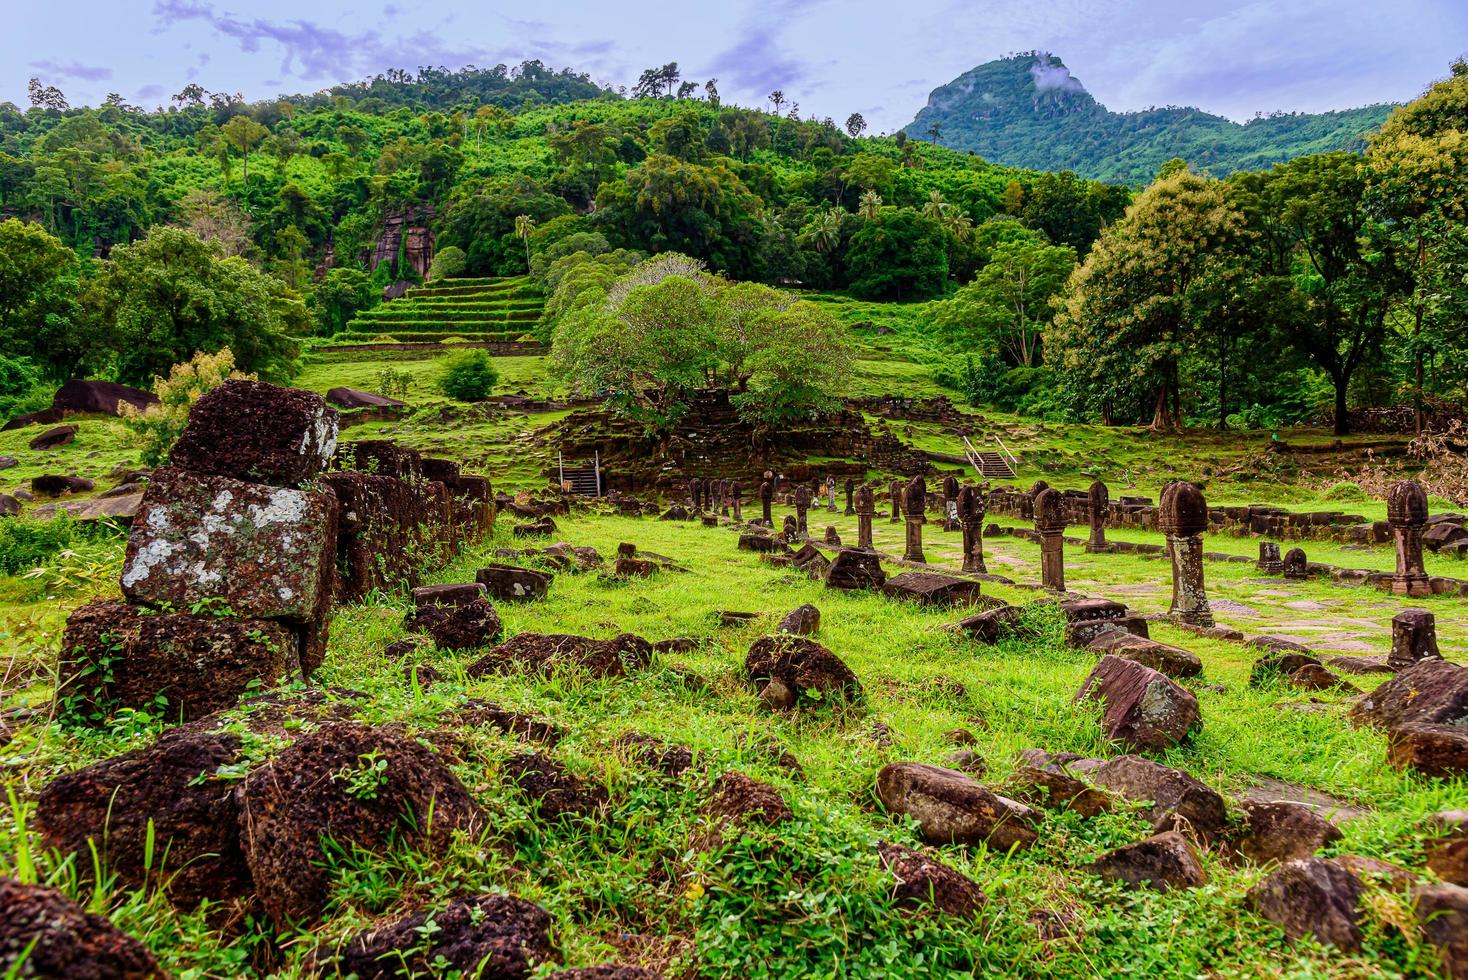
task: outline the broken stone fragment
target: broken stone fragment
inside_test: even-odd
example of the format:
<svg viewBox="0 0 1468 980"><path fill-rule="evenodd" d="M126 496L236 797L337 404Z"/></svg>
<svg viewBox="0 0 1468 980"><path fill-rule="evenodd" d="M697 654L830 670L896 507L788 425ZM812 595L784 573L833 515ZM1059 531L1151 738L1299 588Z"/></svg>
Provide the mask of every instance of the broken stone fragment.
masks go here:
<svg viewBox="0 0 1468 980"><path fill-rule="evenodd" d="M1099 701L1104 706L1100 725L1107 737L1139 750L1159 752L1171 748L1187 739L1200 720L1196 698L1165 675L1133 661L1107 654L1095 667L1076 696L1076 702Z"/></svg>
<svg viewBox="0 0 1468 980"><path fill-rule="evenodd" d="M335 581L337 500L330 492L296 490L164 468L155 473L132 526L121 576L122 591L132 603L184 611L202 605L205 612L303 623L324 617L332 599Z"/></svg>
<svg viewBox="0 0 1468 980"><path fill-rule="evenodd" d="M1124 846L1101 857L1091 865L1092 871L1108 882L1118 882L1133 886L1146 886L1162 891L1199 887L1207 883L1207 877L1196 851L1180 832L1169 831L1136 843Z"/></svg>
<svg viewBox="0 0 1468 980"><path fill-rule="evenodd" d="M886 765L877 776L877 796L888 810L911 817L918 822L925 841L932 844L986 844L993 849L1028 848L1036 842L1037 834L1033 826L1035 814L1029 807L996 794L962 772L922 763L900 762Z"/></svg>

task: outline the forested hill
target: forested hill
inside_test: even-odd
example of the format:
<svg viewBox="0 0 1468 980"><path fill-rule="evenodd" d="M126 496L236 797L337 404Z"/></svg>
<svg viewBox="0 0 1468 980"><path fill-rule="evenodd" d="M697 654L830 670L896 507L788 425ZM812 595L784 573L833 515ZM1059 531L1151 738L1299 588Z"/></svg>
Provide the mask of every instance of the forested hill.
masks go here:
<svg viewBox="0 0 1468 980"><path fill-rule="evenodd" d="M1125 113L1112 112L1097 102L1057 57L1042 52L1027 52L982 64L934 91L905 132L915 138L931 139L933 125L939 126L938 142L951 148L972 151L998 164L1046 170L1068 169L1088 178L1131 183L1150 182L1165 161L1178 157L1219 177L1238 170L1262 169L1302 155L1362 147L1365 135L1384 121L1391 107L1385 104L1321 114L1282 113L1259 117L1243 124L1190 107L1172 106Z"/></svg>

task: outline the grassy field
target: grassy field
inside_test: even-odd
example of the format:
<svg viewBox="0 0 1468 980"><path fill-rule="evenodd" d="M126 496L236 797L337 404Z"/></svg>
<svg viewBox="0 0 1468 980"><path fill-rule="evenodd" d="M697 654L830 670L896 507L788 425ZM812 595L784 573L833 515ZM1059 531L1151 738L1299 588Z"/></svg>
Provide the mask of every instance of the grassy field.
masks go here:
<svg viewBox="0 0 1468 980"><path fill-rule="evenodd" d="M986 582L985 594L1023 606L1031 635L984 647L943 628L958 616L864 594L843 594L738 550L731 530L581 512L559 520L558 538L612 555L621 541L673 558L685 568L638 581L560 572L546 600L500 606L507 634L531 631L694 639L695 645L621 681L518 673L472 679L464 672L475 656L423 647L399 660L383 652L404 636L405 595L380 595L336 613L329 655L314 684L365 693L354 709L363 721L401 723L426 735L451 727L459 747L448 761L491 818L486 835L428 855L403 847L341 860L325 920L310 932L280 936L259 920L223 935L208 908L178 912L160 894L87 883L29 830L33 794L55 775L148 743L165 728L159 719L133 713L95 732L66 727L52 717L55 653L66 611L94 597L115 596L123 540L114 530L73 531L68 547L0 577L0 693L6 708L0 758L10 796L0 811L0 872L48 880L142 939L175 977L300 976L310 948L458 894L493 890L525 897L549 910L562 964L640 963L676 976L881 977L1037 976L1298 977L1434 976L1433 951L1417 939L1405 897L1371 881L1361 907L1366 946L1356 956L1297 944L1245 907L1245 892L1264 872L1206 851L1207 886L1168 894L1105 885L1085 867L1104 852L1148 835L1148 823L1131 807L1091 819L1045 810L1036 848L1010 853L958 846L927 849L980 884L989 901L977 921L901 912L874 849L881 840L920 846L914 823L885 813L872 794L876 772L889 761L941 762L964 742L986 762L985 783L1002 789L1025 747L1112 757L1090 709L1071 704L1096 655L1063 646L1059 616L1028 588ZM1198 653L1205 675L1191 682L1205 721L1195 738L1161 757L1235 799L1286 783L1291 791L1341 807L1344 838L1324 853L1365 855L1421 869L1428 813L1463 804L1468 786L1405 775L1384 765L1385 736L1345 722L1346 695L1248 685L1255 651L1155 622L1152 636ZM309 363L296 384L319 392L341 384L371 390L385 364L413 375L406 418L351 427L344 438L388 438L461 459L505 488L540 486L548 460L527 435L566 413L492 413L437 397L433 358L329 355ZM1131 430L1054 426L994 416L985 419L1026 462L1019 479L1082 487L1098 472L1120 493L1155 493L1163 475L1201 475L1259 454L1269 433L1156 437ZM1247 632L1295 636L1325 654L1383 653L1391 617L1408 602L1371 589L1261 578L1250 564L1206 563L1217 619ZM851 666L865 690L861 702L777 715L764 709L742 673L748 647L792 608L810 601L823 613L817 639ZM549 754L607 789L612 803L599 818L547 823L503 773L504 761L527 746L489 726L460 726L453 714L470 697L555 720L568 734ZM0 434L0 449L21 461L3 477L12 489L44 470L103 477L137 458L113 421L83 420L77 442L45 457L24 448L36 430ZM1167 610L1169 568L1156 558L1066 550L1070 588L1123 601L1142 614ZM796 818L700 849L711 780L733 768L777 786ZM1297 486L1268 473L1259 481L1212 480L1210 500L1276 502L1381 516L1379 501L1324 502L1319 486ZM854 393L940 394L920 362L876 350L859 362ZM632 730L695 749L695 770L671 780L628 760L613 743ZM1038 580L1038 546L1004 536L985 540L990 570L1024 584ZM1468 643L1468 599L1413 600L1435 611L1445 654L1461 662ZM502 516L493 537L432 574L434 582L468 581L498 548L523 546ZM503 389L556 395L540 357L498 358ZM1391 551L1306 542L1311 559L1354 567L1390 568ZM928 561L957 568L959 536L927 527ZM913 423L911 442L936 451L957 452L943 427ZM1254 556L1255 540L1211 536L1207 549ZM813 532L829 523L853 541L856 519L813 511ZM900 552L902 526L877 520L877 548ZM432 665L442 676L429 687L410 680L414 665ZM1462 576L1461 564L1428 556L1430 572ZM724 610L756 614L743 626L720 625ZM1150 532L1112 530L1117 540L1160 541Z"/></svg>

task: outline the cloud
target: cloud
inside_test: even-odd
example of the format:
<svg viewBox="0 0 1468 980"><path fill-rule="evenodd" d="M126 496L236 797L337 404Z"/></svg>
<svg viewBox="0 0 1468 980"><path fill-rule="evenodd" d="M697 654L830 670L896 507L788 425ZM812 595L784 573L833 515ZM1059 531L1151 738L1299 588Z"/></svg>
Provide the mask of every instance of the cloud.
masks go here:
<svg viewBox="0 0 1468 980"><path fill-rule="evenodd" d="M77 62L60 63L48 60L39 60L28 63L30 67L46 73L54 78L96 82L113 78L112 68L83 65Z"/></svg>
<svg viewBox="0 0 1468 980"><path fill-rule="evenodd" d="M134 97L140 100L151 100L160 98L165 94L165 90L162 85L155 83L150 83L138 89Z"/></svg>
<svg viewBox="0 0 1468 980"><path fill-rule="evenodd" d="M187 21L203 21L223 36L233 39L244 53L258 53L264 45L272 45L281 51L280 74L308 80L340 81L392 67L432 65L461 65L472 63L483 51L446 46L440 38L425 30L386 39L375 29L352 34L305 20L270 21L261 18L245 19L216 11L211 5L185 0L158 0L153 9L162 29Z"/></svg>
<svg viewBox="0 0 1468 980"><path fill-rule="evenodd" d="M1069 69L1062 65L1051 63L1047 57L1043 56L1029 67L1036 91L1057 91L1079 93L1085 92L1085 88L1079 80L1072 75Z"/></svg>
<svg viewBox="0 0 1468 980"><path fill-rule="evenodd" d="M752 24L746 26L733 45L713 55L711 71L731 87L759 97L770 91L804 81L810 76L810 64L779 46L776 28L761 24Z"/></svg>

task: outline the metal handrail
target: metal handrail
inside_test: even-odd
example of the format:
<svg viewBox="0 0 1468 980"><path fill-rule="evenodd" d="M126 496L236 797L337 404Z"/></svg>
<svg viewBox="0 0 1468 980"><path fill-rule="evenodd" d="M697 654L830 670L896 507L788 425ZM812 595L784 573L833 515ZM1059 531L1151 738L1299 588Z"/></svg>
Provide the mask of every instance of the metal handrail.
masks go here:
<svg viewBox="0 0 1468 980"><path fill-rule="evenodd" d="M1019 467L1017 459L1008 449L997 434L991 434L991 437L999 447L1009 465L1012 472L1017 474Z"/></svg>

